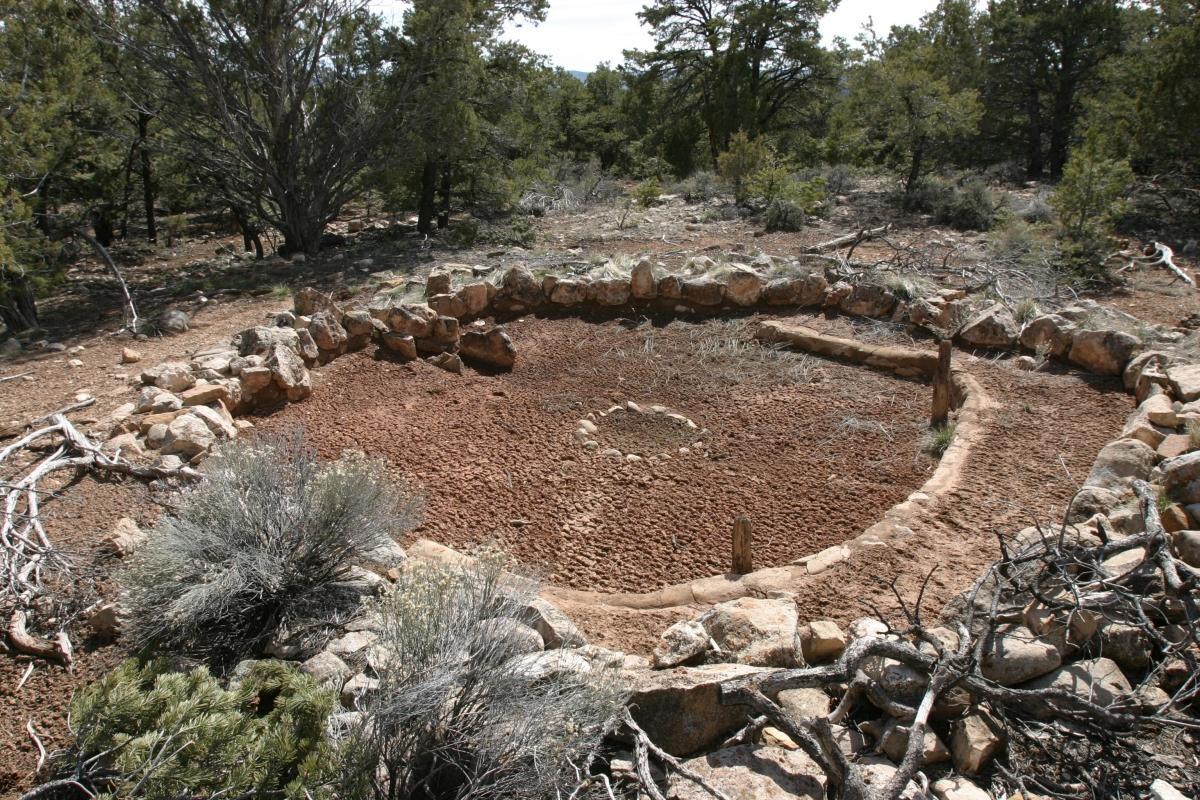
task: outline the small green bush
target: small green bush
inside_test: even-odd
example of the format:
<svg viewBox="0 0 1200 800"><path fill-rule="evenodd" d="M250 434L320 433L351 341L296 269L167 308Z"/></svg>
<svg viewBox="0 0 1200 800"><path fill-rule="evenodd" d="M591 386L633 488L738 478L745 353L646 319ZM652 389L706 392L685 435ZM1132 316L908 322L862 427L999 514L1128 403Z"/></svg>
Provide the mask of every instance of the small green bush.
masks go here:
<svg viewBox="0 0 1200 800"><path fill-rule="evenodd" d="M952 422L930 428L922 439L922 449L927 453L938 458L942 457L949 448L953 441L956 433L956 427Z"/></svg>
<svg viewBox="0 0 1200 800"><path fill-rule="evenodd" d="M373 663L380 682L378 688L360 700L361 723L348 733L340 797L350 800L406 800L417 797L504 800L540 800L562 796L561 789L579 783L575 769L596 753L608 728L623 711L625 695L616 682L616 671L593 664L589 671L572 668L575 650L552 650L531 655L511 627L520 629L537 586L504 574L498 560L486 558L469 568L424 565L406 571L378 607L381 629Z"/></svg>
<svg viewBox="0 0 1200 800"><path fill-rule="evenodd" d="M982 180L972 179L965 182L962 186L954 187L935 210L935 220L961 230L987 231L992 229L998 219L999 205L988 186Z"/></svg>
<svg viewBox="0 0 1200 800"><path fill-rule="evenodd" d="M320 462L298 434L285 438L236 443L209 460L206 479L183 496L177 509L165 516L119 580L128 592L129 637L133 646L222 660L253 653L281 628L311 620L326 621L355 596L343 590L352 562L410 529L419 517L419 502L388 483L383 463L349 452L334 462Z"/></svg>
<svg viewBox="0 0 1200 800"><path fill-rule="evenodd" d="M663 193L659 182L655 179L651 178L640 183L634 188L632 195L636 203L643 208L649 208L657 203L659 196Z"/></svg>
<svg viewBox="0 0 1200 800"><path fill-rule="evenodd" d="M776 199L768 205L764 215L765 228L769 232L796 232L803 229L807 217L802 207L798 204L785 199Z"/></svg>
<svg viewBox="0 0 1200 800"><path fill-rule="evenodd" d="M61 762L61 774L73 775L81 784L104 790L100 798L143 798L150 800L209 797L327 798L335 775L333 748L325 736L326 719L336 705L334 695L284 661L258 661L240 681L226 689L202 666L185 673L170 671L165 659L147 661L127 660L98 682L80 690L72 701L70 718L76 741Z"/></svg>
<svg viewBox="0 0 1200 800"><path fill-rule="evenodd" d="M703 203L721 196L721 189L714 173L707 171L699 171L678 183L673 189L674 193L680 194L688 203Z"/></svg>
<svg viewBox="0 0 1200 800"><path fill-rule="evenodd" d="M1125 195L1134 178L1128 160L1105 157L1097 137L1089 136L1083 145L1072 150L1064 170L1062 179L1052 195L1051 201L1060 219L1064 234L1068 239L1081 243L1105 239L1111 234L1113 224L1126 208Z"/></svg>
<svg viewBox="0 0 1200 800"><path fill-rule="evenodd" d="M748 198L748 187L750 178L770 162L773 154L770 147L762 138L750 139L744 131L740 131L731 138L727 151L717 156L717 173L732 186L737 203L745 203Z"/></svg>

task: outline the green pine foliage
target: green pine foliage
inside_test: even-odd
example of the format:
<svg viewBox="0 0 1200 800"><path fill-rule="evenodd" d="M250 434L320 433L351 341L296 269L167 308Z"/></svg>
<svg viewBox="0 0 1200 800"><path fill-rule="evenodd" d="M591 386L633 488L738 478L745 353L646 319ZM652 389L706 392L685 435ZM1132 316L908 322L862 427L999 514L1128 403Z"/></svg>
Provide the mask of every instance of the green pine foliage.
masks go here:
<svg viewBox="0 0 1200 800"><path fill-rule="evenodd" d="M328 789L337 759L325 733L326 719L335 706L335 696L283 661L256 661L245 676L225 689L204 666L185 672L171 672L165 660L127 660L101 680L81 690L71 702L71 718L76 740L65 765L86 764L80 782L98 792L98 798L143 798L147 800L172 800L182 797L330 798Z"/></svg>

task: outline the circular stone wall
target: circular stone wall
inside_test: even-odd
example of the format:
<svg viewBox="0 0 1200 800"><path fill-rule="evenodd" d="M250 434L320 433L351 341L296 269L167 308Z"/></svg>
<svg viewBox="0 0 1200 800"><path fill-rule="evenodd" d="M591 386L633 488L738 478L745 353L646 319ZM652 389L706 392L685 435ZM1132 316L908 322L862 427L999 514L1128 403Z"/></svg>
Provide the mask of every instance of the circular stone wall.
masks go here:
<svg viewBox="0 0 1200 800"><path fill-rule="evenodd" d="M413 534L459 548L492 543L539 571L553 583L594 590L641 591L729 570L731 524L741 514L754 522L756 568L780 565L856 536L922 483L935 465L919 451L931 391L924 383L746 342L746 321L674 322L664 327L530 318L507 326L520 354L516 370L498 376L454 375L419 362L399 364L365 352L345 356L319 371L314 396L259 422L260 431L272 432L300 423L325 457L353 447L386 459L399 477L426 493L425 523Z"/></svg>

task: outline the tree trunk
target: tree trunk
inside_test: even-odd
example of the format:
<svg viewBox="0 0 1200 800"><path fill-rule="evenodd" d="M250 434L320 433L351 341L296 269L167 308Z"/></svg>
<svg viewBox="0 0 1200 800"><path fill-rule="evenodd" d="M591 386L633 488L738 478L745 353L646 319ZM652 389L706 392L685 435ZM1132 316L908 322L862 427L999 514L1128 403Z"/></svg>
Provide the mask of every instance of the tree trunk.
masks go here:
<svg viewBox="0 0 1200 800"><path fill-rule="evenodd" d="M250 223L248 215L235 204L231 209L236 224L242 235L244 251L254 250L257 259L263 259L263 248L258 230Z"/></svg>
<svg viewBox="0 0 1200 800"><path fill-rule="evenodd" d="M452 170L449 164L444 162L442 167L441 174L440 198L441 202L437 220L437 226L439 230L447 228L449 223L451 208Z"/></svg>
<svg viewBox="0 0 1200 800"><path fill-rule="evenodd" d="M1030 85L1026 102L1027 124L1027 174L1030 179L1040 179L1044 173L1044 164L1042 146L1042 134L1040 96L1036 86Z"/></svg>
<svg viewBox="0 0 1200 800"><path fill-rule="evenodd" d="M436 189L438 174L437 162L430 160L425 162L422 172L418 212L418 232L425 235L429 234L432 230L435 212L436 198Z"/></svg>
<svg viewBox="0 0 1200 800"><path fill-rule="evenodd" d="M146 145L150 115L144 112L138 112L138 145L140 160L140 168L143 187L143 198L147 232L147 240L152 243L157 241L157 233L155 215L155 202L156 194L153 177L151 157Z"/></svg>
<svg viewBox="0 0 1200 800"><path fill-rule="evenodd" d="M10 273L2 277L3 285L0 285L0 319L11 334L37 327L38 321L35 296L31 284L24 275L17 276Z"/></svg>
<svg viewBox="0 0 1200 800"><path fill-rule="evenodd" d="M1061 177L1069 149L1073 118L1072 111L1074 104L1075 80L1069 76L1060 78L1059 86L1054 99L1054 108L1051 123L1049 150L1049 172L1053 178Z"/></svg>
<svg viewBox="0 0 1200 800"><path fill-rule="evenodd" d="M911 196L917 185L920 178L923 159L923 142L918 142L914 147L908 175L906 179L905 188L905 196Z"/></svg>
<svg viewBox="0 0 1200 800"><path fill-rule="evenodd" d="M95 238L105 247L110 247L114 239L114 231L113 222L108 209L102 209L93 210L93 228L95 232Z"/></svg>

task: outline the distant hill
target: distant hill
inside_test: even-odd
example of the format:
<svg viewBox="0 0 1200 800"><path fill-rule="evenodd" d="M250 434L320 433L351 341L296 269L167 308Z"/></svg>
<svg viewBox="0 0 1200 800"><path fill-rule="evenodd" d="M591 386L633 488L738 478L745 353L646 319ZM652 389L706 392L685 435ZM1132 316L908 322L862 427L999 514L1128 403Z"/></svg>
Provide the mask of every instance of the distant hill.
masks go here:
<svg viewBox="0 0 1200 800"><path fill-rule="evenodd" d="M581 81L586 83L590 73L588 72L576 70L567 70L567 72Z"/></svg>

